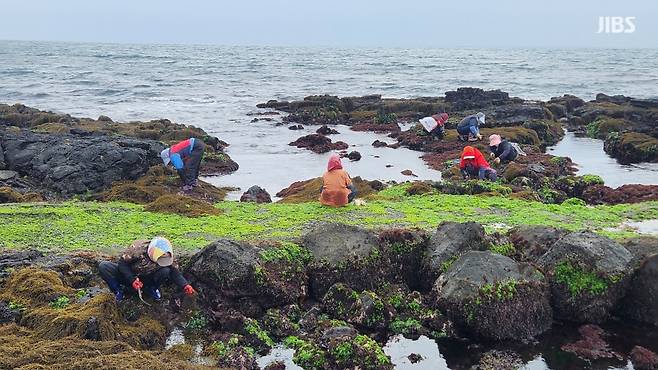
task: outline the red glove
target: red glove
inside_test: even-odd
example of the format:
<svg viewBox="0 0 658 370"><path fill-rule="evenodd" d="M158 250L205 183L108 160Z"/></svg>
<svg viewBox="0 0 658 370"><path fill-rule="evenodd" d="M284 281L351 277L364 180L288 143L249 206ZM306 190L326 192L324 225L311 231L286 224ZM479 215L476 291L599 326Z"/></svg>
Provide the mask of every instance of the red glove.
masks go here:
<svg viewBox="0 0 658 370"><path fill-rule="evenodd" d="M143 288L143 283L138 279L140 278L137 278L133 281L132 286L135 290L139 290Z"/></svg>
<svg viewBox="0 0 658 370"><path fill-rule="evenodd" d="M191 296L196 293L195 292L194 288L190 285L189 284L185 286L184 286L183 290L186 295L189 296Z"/></svg>

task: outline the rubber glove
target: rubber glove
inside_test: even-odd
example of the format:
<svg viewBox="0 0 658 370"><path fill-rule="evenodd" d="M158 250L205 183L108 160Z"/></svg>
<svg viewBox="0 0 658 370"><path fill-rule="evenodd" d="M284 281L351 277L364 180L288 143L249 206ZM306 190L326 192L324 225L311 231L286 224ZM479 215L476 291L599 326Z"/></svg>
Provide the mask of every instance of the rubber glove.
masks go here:
<svg viewBox="0 0 658 370"><path fill-rule="evenodd" d="M144 285L143 284L139 279L140 278L137 278L133 281L132 286L135 290L139 290L143 288Z"/></svg>
<svg viewBox="0 0 658 370"><path fill-rule="evenodd" d="M195 294L195 292L194 288L190 285L189 284L185 286L184 286L183 290L184 292L187 296L191 296Z"/></svg>

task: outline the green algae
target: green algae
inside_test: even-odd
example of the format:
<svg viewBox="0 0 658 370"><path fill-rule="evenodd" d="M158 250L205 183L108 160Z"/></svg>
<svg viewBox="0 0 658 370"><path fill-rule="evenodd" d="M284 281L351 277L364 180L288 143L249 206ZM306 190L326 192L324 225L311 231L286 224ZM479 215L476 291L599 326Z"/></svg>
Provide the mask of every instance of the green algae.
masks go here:
<svg viewBox="0 0 658 370"><path fill-rule="evenodd" d="M406 195L407 184L386 188L365 205L339 208L324 207L316 202L292 204L263 204L228 202L219 202L214 206L221 211L220 215L191 218L177 215L146 212L143 205L120 202L96 202L28 203L0 205L0 245L9 248L35 247L42 249L70 250L119 249L129 245L131 241L153 235L161 235L170 239L177 248L194 250L220 238L249 240L273 238L291 240L301 235L312 225L322 221L338 222L370 228L413 227L430 230L444 220L475 221L483 224L488 231L520 225L543 225L575 230L589 229L614 237L625 237L632 234L614 229L627 220L637 221L658 218L658 201L631 204L590 206L578 204L548 204L496 196L449 195L436 193L411 196Z"/></svg>
<svg viewBox="0 0 658 370"><path fill-rule="evenodd" d="M581 294L585 291L593 295L600 295L606 292L609 285L608 280L597 275L595 272L587 271L577 266L574 266L570 261L561 261L555 268L555 278L557 282L566 285L572 296L577 296ZM613 277L609 280L614 283L619 278Z"/></svg>

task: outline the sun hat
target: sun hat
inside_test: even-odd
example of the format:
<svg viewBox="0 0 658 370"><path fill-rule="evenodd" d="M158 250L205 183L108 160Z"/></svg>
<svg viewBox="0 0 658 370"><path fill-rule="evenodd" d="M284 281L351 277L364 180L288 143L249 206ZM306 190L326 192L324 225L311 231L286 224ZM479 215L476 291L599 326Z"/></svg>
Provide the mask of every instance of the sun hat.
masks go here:
<svg viewBox="0 0 658 370"><path fill-rule="evenodd" d="M500 144L502 140L500 135L494 134L492 134L489 138L489 145L492 146L496 146Z"/></svg>
<svg viewBox="0 0 658 370"><path fill-rule="evenodd" d="M173 250L172 245L170 241L163 237L156 237L151 240L147 249L147 253L150 259L155 262L160 266L166 267L172 265L173 261Z"/></svg>
<svg viewBox="0 0 658 370"><path fill-rule="evenodd" d="M168 148L163 150L162 150L160 154L161 158L163 161L165 166L167 166L170 162L171 161L170 156L170 149Z"/></svg>

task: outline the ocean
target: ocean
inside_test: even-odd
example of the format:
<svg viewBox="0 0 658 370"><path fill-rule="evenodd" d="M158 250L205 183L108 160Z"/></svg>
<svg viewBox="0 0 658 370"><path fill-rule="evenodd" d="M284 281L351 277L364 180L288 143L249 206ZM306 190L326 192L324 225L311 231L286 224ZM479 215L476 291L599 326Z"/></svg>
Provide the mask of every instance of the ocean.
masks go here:
<svg viewBox="0 0 658 370"><path fill-rule="evenodd" d="M124 121L164 118L201 127L231 144L228 152L242 167L234 175L212 180L216 184L246 187L257 183L273 193L294 181L321 175L326 158L286 144L303 133L293 133L270 122L251 123L250 113L257 112L256 104L272 99L299 99L312 94L332 94L342 96L378 94L389 97L440 96L446 91L466 86L503 90L521 98L546 100L551 97L572 94L587 100L602 92L609 95L622 94L640 98L658 98L658 49L623 50L601 49L352 49L344 48L180 45L157 45L0 41L0 103L14 103L86 117L109 116L115 120ZM352 133L347 133L355 143L352 149L367 154L358 169L367 179L405 180L400 171L410 169L422 179L439 179L441 174L426 168L416 152L384 148L377 151L366 142L379 136L355 139ZM649 173L650 182L658 183L658 175Z"/></svg>

